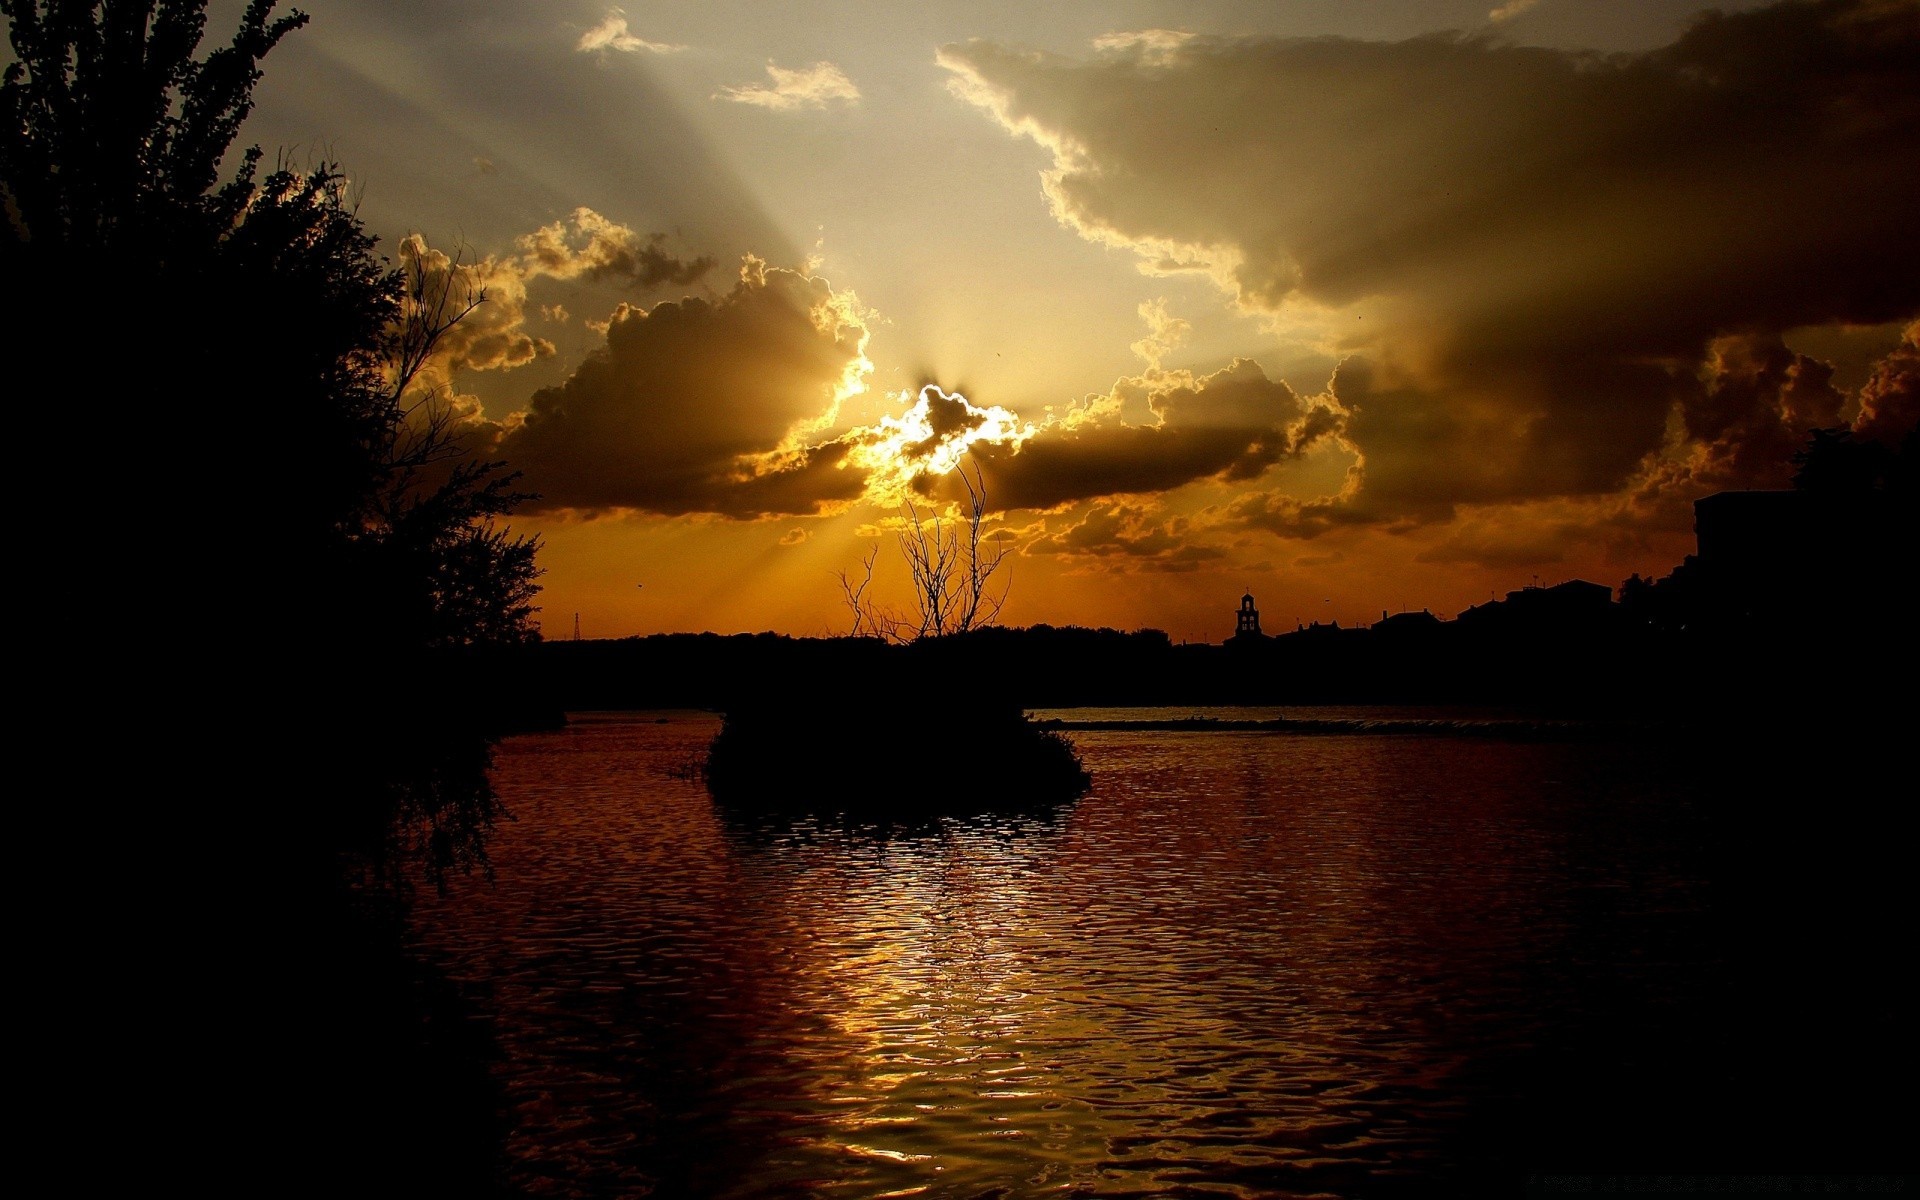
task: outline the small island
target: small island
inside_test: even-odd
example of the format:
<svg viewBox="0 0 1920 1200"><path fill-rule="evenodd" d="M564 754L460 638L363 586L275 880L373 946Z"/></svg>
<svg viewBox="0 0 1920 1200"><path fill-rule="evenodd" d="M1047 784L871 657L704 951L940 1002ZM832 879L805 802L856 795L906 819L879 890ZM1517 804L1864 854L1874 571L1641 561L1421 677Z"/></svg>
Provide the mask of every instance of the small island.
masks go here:
<svg viewBox="0 0 1920 1200"><path fill-rule="evenodd" d="M978 811L1043 808L1068 803L1084 794L1092 782L1068 737L1029 718L1014 693L1002 683L968 678L966 665L974 639L959 637L892 646L862 639L830 644L840 669L806 680L808 703L794 703L793 679L784 673L754 674L736 685L704 765L705 783L717 802L739 809L836 811L913 818Z"/></svg>

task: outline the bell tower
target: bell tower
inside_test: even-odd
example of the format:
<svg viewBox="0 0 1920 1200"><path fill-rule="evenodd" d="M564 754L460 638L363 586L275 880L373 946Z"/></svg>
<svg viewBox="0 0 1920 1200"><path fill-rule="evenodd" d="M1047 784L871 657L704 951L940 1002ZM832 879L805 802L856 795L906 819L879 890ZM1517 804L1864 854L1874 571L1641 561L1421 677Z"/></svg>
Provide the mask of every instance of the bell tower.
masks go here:
<svg viewBox="0 0 1920 1200"><path fill-rule="evenodd" d="M1255 638L1263 636L1260 629L1259 614L1250 591L1243 596L1237 615L1237 620L1235 634L1235 638Z"/></svg>

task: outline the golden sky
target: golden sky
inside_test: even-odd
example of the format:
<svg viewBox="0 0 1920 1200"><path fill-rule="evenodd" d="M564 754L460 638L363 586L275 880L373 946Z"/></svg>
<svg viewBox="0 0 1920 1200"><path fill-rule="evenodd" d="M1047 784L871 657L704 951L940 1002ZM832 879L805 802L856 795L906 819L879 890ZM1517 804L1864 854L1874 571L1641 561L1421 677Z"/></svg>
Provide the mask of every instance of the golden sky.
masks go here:
<svg viewBox="0 0 1920 1200"><path fill-rule="evenodd" d="M1860 420L1898 433L1919 408L1920 4L1899 0L1700 6L1644 0L942 3L578 2L311 0L312 22L270 55L244 139L295 158L342 162L385 253L485 284L489 301L450 337L428 378L464 409L474 444L513 464L539 496L512 523L543 538L543 624L550 638L676 631L838 633L849 627L838 580L879 540L876 588L897 599L907 578L887 532L903 501L948 505L963 456L979 468L1011 573L1003 622L1157 627L1178 639L1222 641L1248 588L1271 630L1426 606L1444 615L1526 583L1666 573L1691 549L1691 500L1722 488L1783 486L1808 428Z"/></svg>

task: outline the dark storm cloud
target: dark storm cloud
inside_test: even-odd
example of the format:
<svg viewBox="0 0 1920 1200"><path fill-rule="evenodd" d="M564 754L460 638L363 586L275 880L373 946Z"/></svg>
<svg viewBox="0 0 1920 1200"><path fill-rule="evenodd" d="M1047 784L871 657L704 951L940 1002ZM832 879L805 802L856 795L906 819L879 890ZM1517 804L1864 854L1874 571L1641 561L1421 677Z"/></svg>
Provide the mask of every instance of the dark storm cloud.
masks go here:
<svg viewBox="0 0 1920 1200"><path fill-rule="evenodd" d="M1227 529L1258 529L1289 538L1311 539L1340 528L1379 522L1383 515L1354 503L1346 496L1302 500L1276 492L1263 491L1247 493L1233 500L1212 524Z"/></svg>
<svg viewBox="0 0 1920 1200"><path fill-rule="evenodd" d="M609 320L606 346L587 359L563 384L536 392L527 411L505 430L497 450L541 497L533 509L640 510L666 514L713 513L736 517L811 513L861 495L866 474L845 464L849 447L838 442L809 446L794 436L832 410L836 390L859 363L866 331L855 310L823 281L749 260L735 289L715 300L689 298L644 309L621 304Z"/></svg>
<svg viewBox="0 0 1920 1200"><path fill-rule="evenodd" d="M972 450L996 507L1045 509L1095 497L1158 492L1210 477L1231 480L1251 479L1282 459L1296 456L1337 428L1344 414L1320 404L1305 405L1285 382L1270 379L1252 360L1237 360L1221 371L1197 379L1181 372L1125 381L1081 415L1041 429L1015 446L975 443ZM1121 410L1141 404L1152 414L1153 424L1130 424L1119 418Z"/></svg>
<svg viewBox="0 0 1920 1200"><path fill-rule="evenodd" d="M1843 424L1846 397L1831 385L1832 370L1827 364L1795 352L1772 334L1741 334L1714 339L1698 374L1685 380L1676 408L1679 427L1667 454L1650 458L1642 473L1631 482L1620 506L1605 517L1603 523L1622 529L1689 530L1693 525L1692 499L1717 490L1788 487L1795 469L1791 456L1806 445L1810 430Z"/></svg>
<svg viewBox="0 0 1920 1200"><path fill-rule="evenodd" d="M1861 391L1861 411L1854 425L1859 434L1894 444L1913 434L1920 421L1920 320L1906 327L1901 345L1883 359Z"/></svg>
<svg viewBox="0 0 1920 1200"><path fill-rule="evenodd" d="M1791 351L1778 336L1743 335L1718 338L1710 345L1706 368L1695 387L1688 389L1680 408L1688 439L1712 467L1712 483L1721 486L1750 487L1785 486L1791 453L1805 446L1809 430L1840 425L1846 398L1831 385L1833 371L1827 364Z"/></svg>
<svg viewBox="0 0 1920 1200"><path fill-rule="evenodd" d="M1631 486L1650 458L1674 453L1669 417L1685 427L1679 458L1702 446L1730 464L1779 450L1782 422L1754 418L1756 396L1704 390L1701 380L1723 372L1726 337L1767 339L1794 326L1903 320L1920 310L1920 169L1920 4L1825 0L1701 18L1672 46L1640 55L1584 55L1451 35L1380 44L1342 39L1109 38L1098 56L1080 61L978 41L942 49L957 91L1055 154L1044 186L1059 218L1089 238L1137 251L1146 270L1208 270L1245 305L1288 321L1358 304L1369 335L1343 338L1353 358L1333 388L1363 464L1348 516L1381 521L1445 519L1460 504L1615 492ZM1810 367L1781 363L1770 348L1756 362L1763 391L1784 371L1786 426L1831 409ZM1323 526L1324 512L1275 500L1243 515L1301 531ZM1126 452L1088 455L1118 479Z"/></svg>
<svg viewBox="0 0 1920 1200"><path fill-rule="evenodd" d="M1672 370L1655 365L1606 359L1490 363L1474 375L1471 386L1436 389L1373 367L1365 358L1352 358L1336 374L1333 392L1350 411L1346 439L1361 452L1366 507L1380 514L1430 520L1446 519L1457 504L1610 491L1631 477L1648 452L1661 445L1669 409L1687 388Z"/></svg>

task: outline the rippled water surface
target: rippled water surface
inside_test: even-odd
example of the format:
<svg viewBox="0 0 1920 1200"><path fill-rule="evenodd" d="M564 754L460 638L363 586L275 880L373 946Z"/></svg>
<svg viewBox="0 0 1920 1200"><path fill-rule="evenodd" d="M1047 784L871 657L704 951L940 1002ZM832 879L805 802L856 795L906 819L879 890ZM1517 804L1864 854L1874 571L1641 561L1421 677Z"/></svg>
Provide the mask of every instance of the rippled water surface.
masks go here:
<svg viewBox="0 0 1920 1200"><path fill-rule="evenodd" d="M1716 987L1698 814L1684 778L1641 742L1083 731L1073 735L1095 782L1090 795L1053 813L967 816L894 829L847 824L827 814L769 820L720 812L687 770L718 726L710 714L584 715L564 730L510 738L498 756L497 785L516 818L494 840L494 881L467 880L417 912L419 942L493 1026L512 1123L512 1181L530 1194L560 1196L1420 1195L1436 1180L1473 1169L1572 1168L1583 1164L1530 1162L1550 1104L1571 1102L1566 1146L1604 1144L1607 1119L1631 1129L1644 1115L1576 1101L1678 1055L1719 1053L1699 1010ZM983 797L994 792L992 767L930 740L929 770L978 773ZM858 773L857 738L880 735L876 724L834 749Z"/></svg>

